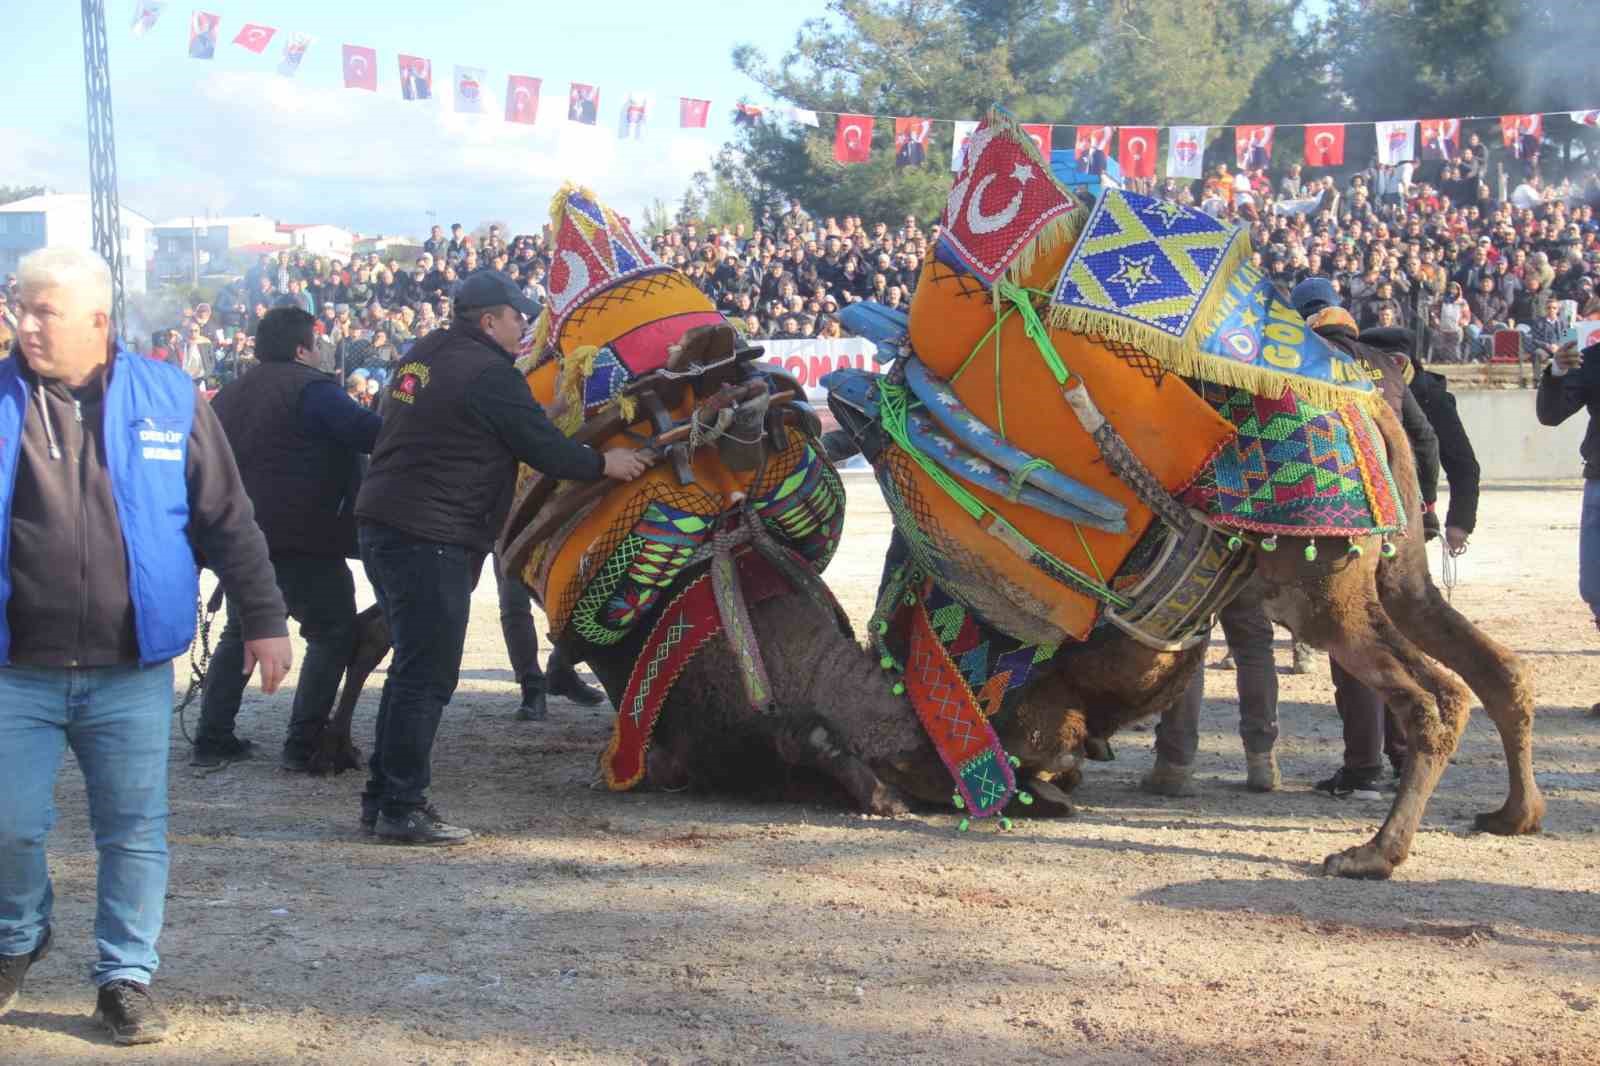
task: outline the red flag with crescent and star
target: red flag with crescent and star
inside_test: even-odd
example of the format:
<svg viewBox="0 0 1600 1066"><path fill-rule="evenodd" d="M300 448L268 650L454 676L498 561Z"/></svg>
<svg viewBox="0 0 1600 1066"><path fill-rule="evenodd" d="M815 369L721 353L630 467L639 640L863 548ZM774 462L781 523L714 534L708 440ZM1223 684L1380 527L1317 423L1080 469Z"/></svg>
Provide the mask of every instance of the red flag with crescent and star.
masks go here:
<svg viewBox="0 0 1600 1066"><path fill-rule="evenodd" d="M1304 162L1307 167L1331 167L1342 166L1344 162L1345 128L1343 124L1314 124L1305 127Z"/></svg>
<svg viewBox="0 0 1600 1066"><path fill-rule="evenodd" d="M542 82L540 78L518 75L509 75L506 96L506 112L505 117L507 121L522 124L534 124L537 118L540 90Z"/></svg>
<svg viewBox="0 0 1600 1066"><path fill-rule="evenodd" d="M703 128L707 126L710 104L710 100L691 98L680 98L680 128Z"/></svg>
<svg viewBox="0 0 1600 1066"><path fill-rule="evenodd" d="M343 60L344 84L347 89L359 89L372 92L377 91L377 71L376 52L373 48L345 44L343 48Z"/></svg>
<svg viewBox="0 0 1600 1066"><path fill-rule="evenodd" d="M1155 177L1157 149L1157 127L1121 127L1118 134L1118 159L1125 177L1147 179Z"/></svg>
<svg viewBox="0 0 1600 1066"><path fill-rule="evenodd" d="M258 55L263 53L269 45L276 32L275 28L258 24L250 23L243 26L232 42L249 50Z"/></svg>
<svg viewBox="0 0 1600 1066"><path fill-rule="evenodd" d="M834 161L843 164L857 164L869 162L873 129L873 115L839 114L837 122L834 149Z"/></svg>
<svg viewBox="0 0 1600 1066"><path fill-rule="evenodd" d="M972 135L941 219L943 240L973 273L992 286L1047 224L1075 208L1075 202L1055 183L1041 155L1032 150L1025 129L984 121Z"/></svg>
<svg viewBox="0 0 1600 1066"><path fill-rule="evenodd" d="M1053 127L1049 124L1019 124L1021 128L1033 142L1041 157L1047 162L1050 158L1052 147L1052 131Z"/></svg>

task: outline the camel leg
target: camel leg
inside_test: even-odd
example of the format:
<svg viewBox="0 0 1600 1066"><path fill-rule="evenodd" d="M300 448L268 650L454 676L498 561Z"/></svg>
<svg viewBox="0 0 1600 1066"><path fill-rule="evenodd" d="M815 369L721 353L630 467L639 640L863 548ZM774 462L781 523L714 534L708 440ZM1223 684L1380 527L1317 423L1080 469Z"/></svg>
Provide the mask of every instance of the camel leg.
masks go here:
<svg viewBox="0 0 1600 1066"><path fill-rule="evenodd" d="M881 780L864 759L850 751L837 737L832 727L818 715L798 715L776 721L774 731L774 744L780 759L788 765L810 767L830 777L842 787L862 812L880 815L904 814L908 809L898 790Z"/></svg>
<svg viewBox="0 0 1600 1066"><path fill-rule="evenodd" d="M1348 671L1379 692L1405 723L1411 747L1394 805L1374 840L1328 857L1324 864L1324 874L1347 877L1385 879L1406 859L1427 804L1465 726L1469 707L1468 693L1457 680L1411 645L1376 603L1370 603L1363 619L1347 619L1330 642L1329 653Z"/></svg>
<svg viewBox="0 0 1600 1066"><path fill-rule="evenodd" d="M1507 800L1498 810L1477 815L1475 828L1502 835L1513 835L1540 831L1545 805L1534 776L1532 763L1533 691L1530 675L1519 657L1483 633L1449 604L1426 576L1426 561L1418 544L1415 563L1407 557L1405 567L1380 568L1379 589L1385 609L1408 639L1462 677L1480 700L1499 733L1505 754L1509 777Z"/></svg>
<svg viewBox="0 0 1600 1066"><path fill-rule="evenodd" d="M369 676L389 653L391 645L387 624L380 608L375 604L357 615L357 637L335 710L323 727L311 760L310 771L319 774L361 768L361 753L352 740L352 725L354 709Z"/></svg>

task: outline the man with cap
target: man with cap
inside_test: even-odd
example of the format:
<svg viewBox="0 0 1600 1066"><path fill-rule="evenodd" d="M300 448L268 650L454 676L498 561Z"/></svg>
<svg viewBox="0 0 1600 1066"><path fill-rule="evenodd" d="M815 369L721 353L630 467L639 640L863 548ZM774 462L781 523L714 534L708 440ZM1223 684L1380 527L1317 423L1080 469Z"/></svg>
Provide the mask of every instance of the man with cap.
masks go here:
<svg viewBox="0 0 1600 1066"><path fill-rule="evenodd" d="M1352 317L1339 304L1338 297L1325 279L1311 278L1297 285L1291 295L1291 303L1319 336L1352 357L1368 373L1402 423L1414 453L1424 510L1423 522L1429 536L1438 536L1439 524L1433 510L1439 470L1439 440L1408 383L1413 366L1403 352L1385 351L1362 342ZM1333 776L1316 784L1316 789L1340 798L1379 799L1384 745L1384 704L1381 696L1331 660L1336 707L1344 724L1345 748L1344 764Z"/></svg>
<svg viewBox="0 0 1600 1066"><path fill-rule="evenodd" d="M453 325L420 339L391 375L383 399L383 422L356 508L361 557L388 624L395 650L379 708L368 782L362 798L362 822L388 843L453 846L471 839L471 831L446 824L427 801L431 751L442 711L455 692L464 645L471 592L508 510L518 461L561 480L633 479L646 468L638 452L625 448L603 453L569 440L545 415L512 364L533 305L505 273L483 269L455 287Z"/></svg>

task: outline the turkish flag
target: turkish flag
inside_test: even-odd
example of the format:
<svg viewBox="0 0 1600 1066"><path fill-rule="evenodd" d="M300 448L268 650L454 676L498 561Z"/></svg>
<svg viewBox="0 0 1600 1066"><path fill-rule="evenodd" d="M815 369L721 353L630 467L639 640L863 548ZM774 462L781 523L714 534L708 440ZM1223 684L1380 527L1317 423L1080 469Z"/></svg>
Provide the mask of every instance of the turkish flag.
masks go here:
<svg viewBox="0 0 1600 1066"><path fill-rule="evenodd" d="M1117 156L1125 177L1146 179L1155 177L1157 149L1157 127L1120 127L1118 134L1118 147Z"/></svg>
<svg viewBox="0 0 1600 1066"><path fill-rule="evenodd" d="M509 75L506 96L506 110L505 117L507 121L524 124L533 124L537 116L541 83L541 78L518 75Z"/></svg>
<svg viewBox="0 0 1600 1066"><path fill-rule="evenodd" d="M1239 168L1248 170L1263 169L1270 164L1274 126L1270 125L1241 125L1236 128L1236 163Z"/></svg>
<svg viewBox="0 0 1600 1066"><path fill-rule="evenodd" d="M343 48L344 85L348 89L360 89L376 93L377 85L377 66L375 48L356 46L345 44Z"/></svg>
<svg viewBox="0 0 1600 1066"><path fill-rule="evenodd" d="M835 160L842 164L854 164L865 163L870 159L873 128L873 119L872 115L840 114L837 120L834 153Z"/></svg>
<svg viewBox="0 0 1600 1066"><path fill-rule="evenodd" d="M705 128L707 124L710 104L709 100L689 98L680 98L680 128Z"/></svg>
<svg viewBox="0 0 1600 1066"><path fill-rule="evenodd" d="M1048 124L1020 124L1020 128L1027 134L1046 163L1049 164L1052 148L1052 126Z"/></svg>
<svg viewBox="0 0 1600 1066"><path fill-rule="evenodd" d="M244 26L235 37L233 43L242 46L256 54L262 54L268 46L276 31L274 28L252 23Z"/></svg>
<svg viewBox="0 0 1600 1066"><path fill-rule="evenodd" d="M1307 167L1331 167L1342 166L1344 162L1345 128L1344 124L1315 124L1305 126L1304 161Z"/></svg>

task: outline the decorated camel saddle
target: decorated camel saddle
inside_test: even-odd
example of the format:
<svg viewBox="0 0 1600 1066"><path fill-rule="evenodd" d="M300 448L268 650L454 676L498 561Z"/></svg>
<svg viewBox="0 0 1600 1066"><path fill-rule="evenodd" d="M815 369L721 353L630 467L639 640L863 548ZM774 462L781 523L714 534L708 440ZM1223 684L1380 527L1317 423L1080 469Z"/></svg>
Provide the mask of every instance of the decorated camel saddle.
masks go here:
<svg viewBox="0 0 1600 1066"><path fill-rule="evenodd" d="M587 190L568 186L552 202L554 257L549 277L550 302L533 329L522 363L530 389L565 434L601 449L645 446L651 468L634 482L560 483L524 468L500 544L501 566L524 582L548 615L552 637L576 649L637 647L635 666L618 700L617 726L600 768L611 788L629 789L643 777L652 726L675 678L709 639L727 638L738 653L754 714L770 699L747 608L767 596L798 590L829 600L842 624L843 616L818 577L838 546L844 515L843 487L818 441L819 422L796 382L755 363L763 350L747 343L682 272L656 262L624 221Z"/></svg>
<svg viewBox="0 0 1600 1066"><path fill-rule="evenodd" d="M1179 204L1112 189L1086 209L1058 185L1030 139L1005 112L995 108L972 136L942 217L939 244L924 266L908 316L861 304L846 312L847 325L876 339L887 374L842 369L829 376L830 405L870 459L906 550L876 609L871 635L887 669L904 672L902 684L956 782L957 802L978 816L999 813L1017 789L989 719L1010 707L1033 670L1065 643L1089 641L1109 625L1158 650L1179 651L1204 639L1216 611L1252 573L1256 550L1275 551L1277 534L1337 538L1329 550L1361 550L1353 540L1399 533L1405 520L1372 412L1382 397L1348 356L1321 340L1250 264L1247 234Z"/></svg>

